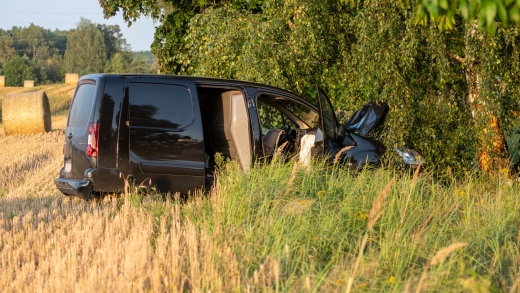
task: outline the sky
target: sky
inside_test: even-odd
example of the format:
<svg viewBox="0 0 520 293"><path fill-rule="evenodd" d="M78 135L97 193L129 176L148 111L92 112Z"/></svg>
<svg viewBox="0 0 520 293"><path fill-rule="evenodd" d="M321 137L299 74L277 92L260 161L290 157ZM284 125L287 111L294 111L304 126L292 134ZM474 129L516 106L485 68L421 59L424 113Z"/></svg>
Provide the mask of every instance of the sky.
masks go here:
<svg viewBox="0 0 520 293"><path fill-rule="evenodd" d="M33 23L44 28L54 30L54 29L67 30L75 28L81 17L88 19L95 23L111 25L117 24L120 26L123 36L131 47L133 51L142 51L149 50L152 43L155 29L152 19L143 18L139 19L128 28L123 18L121 13L108 19L104 19L102 9L99 4L98 0L0 0L0 28L6 30L10 30L13 26L26 27Z"/></svg>

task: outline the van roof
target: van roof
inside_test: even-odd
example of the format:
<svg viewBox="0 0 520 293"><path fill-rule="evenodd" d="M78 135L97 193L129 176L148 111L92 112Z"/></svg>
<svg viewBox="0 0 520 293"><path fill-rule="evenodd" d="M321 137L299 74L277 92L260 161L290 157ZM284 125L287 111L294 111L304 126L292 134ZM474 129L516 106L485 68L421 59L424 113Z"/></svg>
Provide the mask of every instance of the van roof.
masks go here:
<svg viewBox="0 0 520 293"><path fill-rule="evenodd" d="M91 74L83 76L78 80L93 78L91 77L97 77L96 79L103 76L133 77L139 77L162 78L172 78L184 80L188 80L193 81L198 84L219 85L227 85L255 87L261 87L266 89L270 89L278 91L301 98L304 98L294 93L277 87L271 86L264 84L247 81L231 79L227 79L208 77L191 76L181 75L159 74L123 74L103 73L98 74Z"/></svg>

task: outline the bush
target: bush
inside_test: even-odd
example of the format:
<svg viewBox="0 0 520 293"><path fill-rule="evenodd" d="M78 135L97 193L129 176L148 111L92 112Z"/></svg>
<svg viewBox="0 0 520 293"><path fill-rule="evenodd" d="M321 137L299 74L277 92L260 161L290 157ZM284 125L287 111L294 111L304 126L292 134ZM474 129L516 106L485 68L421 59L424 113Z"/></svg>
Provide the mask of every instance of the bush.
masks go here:
<svg viewBox="0 0 520 293"><path fill-rule="evenodd" d="M26 56L22 57L14 55L7 59L4 65L4 73L6 77L6 86L23 86L24 80L32 80L36 78L32 68L29 60Z"/></svg>

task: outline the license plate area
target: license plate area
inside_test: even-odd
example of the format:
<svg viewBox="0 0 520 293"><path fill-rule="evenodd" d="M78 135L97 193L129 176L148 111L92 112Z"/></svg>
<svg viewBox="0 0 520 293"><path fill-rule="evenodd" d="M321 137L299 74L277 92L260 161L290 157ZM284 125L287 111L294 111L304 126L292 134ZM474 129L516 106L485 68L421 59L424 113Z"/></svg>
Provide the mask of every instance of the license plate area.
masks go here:
<svg viewBox="0 0 520 293"><path fill-rule="evenodd" d="M67 160L65 161L64 172L66 173L70 173L71 171L72 165L71 160Z"/></svg>

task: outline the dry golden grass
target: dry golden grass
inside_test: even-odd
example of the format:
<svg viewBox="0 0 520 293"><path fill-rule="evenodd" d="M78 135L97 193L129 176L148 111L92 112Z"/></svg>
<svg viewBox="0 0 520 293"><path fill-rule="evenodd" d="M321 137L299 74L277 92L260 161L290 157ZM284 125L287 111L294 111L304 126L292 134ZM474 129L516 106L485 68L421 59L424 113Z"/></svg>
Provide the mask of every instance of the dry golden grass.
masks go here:
<svg viewBox="0 0 520 293"><path fill-rule="evenodd" d="M40 190L51 189L55 193L51 178L55 177L61 163L62 158L63 130L67 121L65 116L52 117L53 131L46 133L31 135L22 135L4 136L4 126L0 124L0 195L4 198L16 198L20 197L25 198L28 196L40 194Z"/></svg>
<svg viewBox="0 0 520 293"><path fill-rule="evenodd" d="M4 136L0 126L0 288L6 292L93 292L182 291L187 287L197 291L207 286L216 292L239 286L238 262L234 257L230 249L225 249L226 243L218 243L205 231L201 231L189 222L180 222L179 204L165 203L164 209L169 209L168 217L163 217L158 224L151 215L131 206L127 198L123 201L113 197L107 197L101 202L87 202L61 195L54 186L53 180L57 175L62 163L63 132L59 130L37 135ZM225 270L213 266L212 259L220 250L222 259L226 261ZM271 277L264 272L259 272L263 279Z"/></svg>

